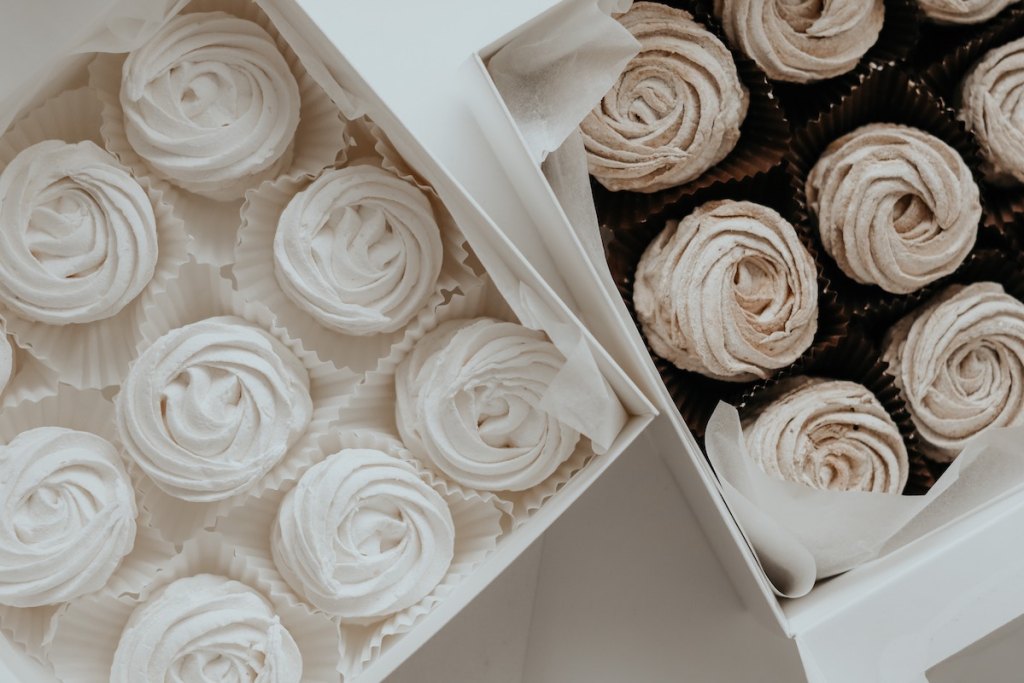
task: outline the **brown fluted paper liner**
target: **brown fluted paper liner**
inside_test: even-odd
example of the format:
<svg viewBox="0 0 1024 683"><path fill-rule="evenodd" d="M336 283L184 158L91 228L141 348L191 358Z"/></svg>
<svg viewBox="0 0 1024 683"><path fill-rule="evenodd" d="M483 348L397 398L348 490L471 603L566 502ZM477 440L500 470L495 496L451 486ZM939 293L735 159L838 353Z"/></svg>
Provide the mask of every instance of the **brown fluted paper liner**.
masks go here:
<svg viewBox="0 0 1024 683"><path fill-rule="evenodd" d="M969 25L944 25L928 22L921 27L922 39L919 47L911 60L911 65L920 75L923 82L933 89L949 108L957 107L959 86L968 71L988 50L1020 37L1024 26L1024 7L1011 5L995 17L981 24Z"/></svg>
<svg viewBox="0 0 1024 683"><path fill-rule="evenodd" d="M122 631L133 611L156 590L178 579L205 573L222 576L238 581L262 594L274 607L283 625L293 637L301 653L303 669L302 680L312 683L336 683L338 679L338 627L328 619L297 604L294 598L286 600L261 578L261 570L265 560L247 555L229 544L220 534L203 532L184 544L177 554L160 562L159 567L139 595L120 595L105 591L71 602L57 619L50 656L55 672L64 683L105 683L109 681L111 665Z"/></svg>
<svg viewBox="0 0 1024 683"><path fill-rule="evenodd" d="M53 325L27 320L0 305L0 317L20 347L30 349L33 356L58 373L61 381L80 388L100 388L121 383L138 339L137 322L141 312L141 302L147 292L165 285L185 260L189 242L184 226L161 191L151 186L146 179L132 172L151 199L155 213L159 255L153 277L140 295L112 317L85 324ZM91 141L101 146L99 104L88 88L64 92L48 101L22 119L0 138L0 172L25 148L45 140L60 139L66 142Z"/></svg>
<svg viewBox="0 0 1024 683"><path fill-rule="evenodd" d="M822 259L807 227L806 219L788 189L788 177L778 169L760 177L720 184L680 200L630 229L616 231L606 250L610 271L621 296L636 325L640 329L633 302L633 292L636 268L645 249L664 228L667 220L681 219L706 202L721 199L748 200L772 207L792 224L818 265L819 297L818 329L810 348L793 364L776 372L776 378L800 374L814 357L835 346L847 333L848 319L837 300L821 264ZM719 401L735 403L756 383L727 382L702 376L698 373L679 369L669 361L659 357L648 345L648 350L684 421L698 439L702 437L707 422Z"/></svg>
<svg viewBox="0 0 1024 683"><path fill-rule="evenodd" d="M257 191L248 193L241 211L242 218L232 271L239 288L246 298L260 301L272 311L278 324L285 328L291 336L301 339L307 349L314 352L323 360L358 373L369 371L401 339L406 327L438 306L443 306L454 292L473 284L478 279L468 265L469 255L465 239L450 216L430 189L420 186L434 200L433 207L441 232L444 255L441 271L433 293L422 310L405 326L394 332L363 336L348 335L321 325L315 318L292 302L281 288L274 273L274 240L280 216L294 196L308 187L315 177L306 175L282 178L262 184ZM377 166L381 160L367 159L359 162ZM384 162L384 168L402 176Z"/></svg>
<svg viewBox="0 0 1024 683"><path fill-rule="evenodd" d="M419 475L443 496L449 507L455 527L454 557L447 573L432 593L415 605L374 623L360 624L335 619L340 629L340 669L345 679L359 674L387 645L388 639L410 630L454 589L482 560L493 552L502 533L504 514L496 506L492 497L454 488L424 468L418 467ZM280 601L316 612L315 608L300 602L303 598L293 592L274 565L270 545L270 530L274 525L284 491L273 491L220 521L217 528L230 541L237 544L248 554L262 559L259 570L261 580ZM345 429L332 431L320 439L319 461L345 448L367 448L381 451L407 462L417 463L395 436L369 429Z"/></svg>
<svg viewBox="0 0 1024 683"><path fill-rule="evenodd" d="M883 26L876 43L868 50L854 69L847 73L833 78L808 84L797 84L775 81L771 83L787 116L794 125L799 125L811 118L831 101L847 92L871 70L903 59L916 47L921 28L921 15L915 0L885 0L885 16Z"/></svg>
<svg viewBox="0 0 1024 683"><path fill-rule="evenodd" d="M764 75L753 62L737 51L732 51L740 80L749 92L749 106L736 147L720 162L689 183L653 193L643 193L624 191L612 192L592 180L595 204L602 224L613 229L630 226L662 211L668 205L708 187L728 181L749 178L765 172L779 165L789 145L790 137L789 125L770 84ZM697 21L717 36L724 44L729 45L717 21L700 3L689 0L672 0L663 4L689 11Z"/></svg>
<svg viewBox="0 0 1024 683"><path fill-rule="evenodd" d="M975 26L944 27L934 26L927 30L935 35L919 54L916 64L920 71L922 80L938 93L946 107L956 115L960 106L960 87L968 72L988 51L1024 36L1024 6L1012 5L988 22ZM1024 203L1020 186L1001 187L988 183L985 187L987 198L983 220L985 226L994 230L1009 248L1019 250L1024 244Z"/></svg>
<svg viewBox="0 0 1024 683"><path fill-rule="evenodd" d="M240 221L239 216L242 200L217 201L189 192L154 174L143 159L133 150L126 136L120 100L121 71L126 54L102 54L90 66L90 86L95 90L102 105L102 137L110 151L137 176L146 177L167 196L195 239L190 251L198 260L218 265L229 264ZM300 121L291 150L291 162L281 175L287 176L313 175L343 159L348 140L346 125L338 109L309 74L297 56L258 5L250 0L191 0L182 13L220 11L256 22L274 38L298 83L301 101Z"/></svg>
<svg viewBox="0 0 1024 683"><path fill-rule="evenodd" d="M791 191L797 199L802 213L807 217L825 275L832 284L840 302L851 318L870 320L882 311L903 306L907 295L893 295L876 286L857 283L848 277L827 254L821 244L816 218L807 203L805 182L814 165L831 142L858 127L875 122L902 124L918 128L939 138L956 150L972 170L976 181L982 189L982 207L987 206L987 199L977 171L979 155L976 143L930 91L915 82L899 67L891 66L868 73L848 94L834 101L816 117L794 132L792 147L787 157L787 166L791 173ZM984 245L997 238L981 228L978 235L978 245Z"/></svg>
<svg viewBox="0 0 1024 683"><path fill-rule="evenodd" d="M815 580L831 576L897 548L1024 485L1024 461L1018 444L1024 436L1024 427L989 429L974 437L950 466L938 465L923 457L918 448L919 438L886 364L880 360L877 342L886 330L885 324L869 331L857 324L844 345L821 357L808 374L862 382L877 396L895 420L907 446L911 469L906 494L924 494L896 496L857 492L816 491L805 486L775 479L761 471L746 453L738 413L734 407L720 404L708 426L707 453L720 479L727 502L756 550L760 561L780 594L795 598L809 591ZM919 304L950 284L992 280L1000 282L1014 297L1024 297L1024 271L1020 255L990 250L973 253L959 271L921 292ZM756 410L758 402L769 398L770 387L765 386L761 395L754 395L745 410Z"/></svg>
<svg viewBox="0 0 1024 683"><path fill-rule="evenodd" d="M114 405L97 390L81 390L65 385L60 385L50 393L25 399L0 411L0 444L6 444L22 432L40 427L50 426L89 432L105 439L119 447L114 422ZM63 604L30 608L0 606L0 632L35 658L45 663L53 634L54 620L65 607ZM134 547L111 577L105 589L120 594L138 593L155 571L155 563L171 555L173 547L159 538L147 524L142 514L136 519L137 533ZM133 480L136 475L130 463L125 464Z"/></svg>
<svg viewBox="0 0 1024 683"><path fill-rule="evenodd" d="M820 358L808 371L808 375L860 382L872 391L895 420L909 452L910 474L904 495L860 492L819 491L798 483L783 481L763 472L745 451L739 414L733 406L720 404L710 420L706 436L707 454L720 480L726 499L779 594L797 598L809 591L815 580L838 574L892 550L1024 484L1024 457L1020 456L1019 440L1024 437L1024 428L991 429L976 437L947 469L936 467L919 453L917 433L886 364L880 360L878 348L856 325L845 344ZM756 410L759 402L770 399L770 385L753 395L744 410ZM944 495L955 487L956 495Z"/></svg>
<svg viewBox="0 0 1024 683"><path fill-rule="evenodd" d="M309 375L313 414L306 432L277 465L254 487L246 492L218 502L202 503L184 501L167 494L147 477L140 477L137 488L140 507L150 515L153 524L167 540L178 543L188 539L198 531L212 527L216 519L250 498L294 481L312 464L317 452L316 439L339 420L358 378L355 374L322 361L275 323L272 313L262 305L245 299L211 266L190 261L182 269L178 278L168 284L167 289L156 291L145 299L138 354L168 331L206 318L224 315L237 316L264 329L285 344L303 364Z"/></svg>

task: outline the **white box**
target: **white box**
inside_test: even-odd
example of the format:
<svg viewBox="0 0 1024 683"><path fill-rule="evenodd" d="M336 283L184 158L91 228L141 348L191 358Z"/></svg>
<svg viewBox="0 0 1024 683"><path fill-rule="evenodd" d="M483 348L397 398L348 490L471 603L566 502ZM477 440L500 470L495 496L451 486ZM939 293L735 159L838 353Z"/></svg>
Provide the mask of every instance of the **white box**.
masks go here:
<svg viewBox="0 0 1024 683"><path fill-rule="evenodd" d="M1024 522L1024 495L1017 493L945 525L884 557L817 585L808 596L794 600L779 599L721 496L718 481L675 408L603 264L567 276L568 263L589 261L587 252L525 144L485 68L484 60L503 44L526 29L550 21L550 31L573 31L573 26L559 23L566 7L599 0L532 0L494 5L473 0L446 0L444 5L382 0L339 10L328 0L299 0L308 13L326 25L342 52L404 124L481 206L591 328L613 356L670 419L659 419L649 428L690 505L747 606L796 641L811 682L924 681L926 670L1024 613L1024 557L1017 547ZM443 23L443 38L425 28ZM424 108L432 112L430 119L419 115ZM330 19L344 15L349 23ZM493 163L505 170L496 175Z"/></svg>
<svg viewBox="0 0 1024 683"><path fill-rule="evenodd" d="M334 97L344 101L347 92L354 93L412 167L431 182L493 280L514 310L522 310L524 296L530 292L551 314L558 325L572 329L584 343L630 416L608 451L595 457L522 525L503 535L497 550L477 567L444 601L409 632L386 641L382 654L350 682L365 683L380 681L443 626L497 576L585 491L642 431L655 415L657 410L595 338L600 326L581 322L494 223L392 113L378 95L338 51L332 23L353 21L346 8L335 7L335 14L318 15L295 0L268 0L260 2L278 29L304 61L312 76ZM28 42L31 67L0 69L0 122L14 101L22 111L82 78L87 56L72 54L76 45L108 24L108 17L141 0L93 0L89 2L70 1L45 4L23 2L4 12L0 51L6 36L14 47ZM32 662L27 660L0 638L0 679L39 683L54 680ZM147 0L148 5L177 10L185 3L174 0ZM563 264L565 273L588 267L586 262ZM441 34L445 24L436 21L428 30ZM17 55L6 55L8 67L19 63ZM430 120L431 111L423 110L424 120ZM74 18L72 22L61 22L62 17Z"/></svg>

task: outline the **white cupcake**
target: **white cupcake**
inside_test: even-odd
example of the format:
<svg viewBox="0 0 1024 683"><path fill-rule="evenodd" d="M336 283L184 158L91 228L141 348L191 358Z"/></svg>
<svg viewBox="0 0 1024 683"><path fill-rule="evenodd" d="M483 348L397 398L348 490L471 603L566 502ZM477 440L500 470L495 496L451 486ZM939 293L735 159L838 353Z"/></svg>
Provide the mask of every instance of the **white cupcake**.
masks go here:
<svg viewBox="0 0 1024 683"><path fill-rule="evenodd" d="M246 492L283 458L308 427L312 412L308 375L300 360L275 337L242 319L224 316L205 319L166 333L145 350L133 365L117 399L117 426L128 455L165 493L188 502L217 502Z"/></svg>
<svg viewBox="0 0 1024 683"><path fill-rule="evenodd" d="M290 162L291 150L300 115L300 97L297 82L271 35L255 22L218 12L181 14L165 24L146 44L132 52L124 63L120 91L126 136L134 151L162 178L193 193L221 201L239 198L245 190L279 174Z"/></svg>
<svg viewBox="0 0 1024 683"><path fill-rule="evenodd" d="M549 385L566 360L544 335L519 325L488 318L446 321L418 341L396 370L396 424L408 448L452 480L471 489L486 491L523 491L546 481L574 452L581 435L545 411L540 405Z"/></svg>
<svg viewBox="0 0 1024 683"><path fill-rule="evenodd" d="M345 621L371 623L415 605L432 592L448 571L454 553L455 527L446 501L406 463L375 449L343 449L309 469L283 500L272 535L274 562L293 589L319 609Z"/></svg>
<svg viewBox="0 0 1024 683"><path fill-rule="evenodd" d="M101 388L121 383L138 339L138 318L145 293L168 282L186 258L188 239L184 227L162 195L101 147L99 105L91 89L68 90L39 106L0 137L0 263L0 315L8 333L42 363L59 374L61 381L79 388Z"/></svg>

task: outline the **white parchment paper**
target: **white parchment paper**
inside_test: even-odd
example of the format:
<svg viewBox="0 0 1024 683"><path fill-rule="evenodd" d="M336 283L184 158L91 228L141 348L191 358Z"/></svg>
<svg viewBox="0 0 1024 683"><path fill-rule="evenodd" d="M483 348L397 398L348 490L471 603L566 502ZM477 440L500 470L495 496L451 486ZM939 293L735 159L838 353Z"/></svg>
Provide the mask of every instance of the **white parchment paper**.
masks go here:
<svg viewBox="0 0 1024 683"><path fill-rule="evenodd" d="M576 326L568 322L554 310L528 285L520 283L519 299L515 308L523 325L532 329L543 330L567 360L550 384L540 404L540 408L590 439L595 453L601 454L607 451L628 420L628 414L599 367L587 341Z"/></svg>
<svg viewBox="0 0 1024 683"><path fill-rule="evenodd" d="M763 472L747 454L738 413L734 407L721 402L710 419L705 439L708 456L721 482L724 496L777 591L787 597L798 597L809 592L815 581L844 571L889 552L958 517L1013 492L1024 490L1024 428L995 429L984 432L972 441L925 496L897 496L879 493L823 491L775 478Z"/></svg>
<svg viewBox="0 0 1024 683"><path fill-rule="evenodd" d="M93 1L97 11L91 23L83 25L80 34L73 38L70 45L54 45L49 58L29 65L24 72L25 79L0 100L0 132L5 131L20 112L46 96L56 82L62 89L67 85L60 82L59 74L86 54L98 52L127 52L146 42L164 22L176 14L187 4L188 0L107 0L107 3ZM59 17L53 16L52 21L59 21ZM39 5L45 11L45 2Z"/></svg>
<svg viewBox="0 0 1024 683"><path fill-rule="evenodd" d="M608 91L631 58L637 54L640 44L609 13L627 11L632 0L581 0L560 7L546 20L518 35L494 54L488 62L488 70L525 139L534 159L539 162L559 147Z"/></svg>

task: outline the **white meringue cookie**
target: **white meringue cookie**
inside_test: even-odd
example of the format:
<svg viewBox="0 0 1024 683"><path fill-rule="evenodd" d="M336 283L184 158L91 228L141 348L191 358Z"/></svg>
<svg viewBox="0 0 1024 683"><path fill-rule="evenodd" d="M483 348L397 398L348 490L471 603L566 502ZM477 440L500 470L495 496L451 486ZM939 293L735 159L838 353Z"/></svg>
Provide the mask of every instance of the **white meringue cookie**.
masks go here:
<svg viewBox="0 0 1024 683"><path fill-rule="evenodd" d="M823 246L844 273L858 283L877 285L889 293L907 294L955 271L974 246L981 216L980 192L966 163L955 149L931 134L909 126L886 123L864 125L832 142L811 170L806 181L807 202L817 218Z"/></svg>
<svg viewBox="0 0 1024 683"><path fill-rule="evenodd" d="M630 61L614 86L580 125L587 153L590 173L610 191L654 192L694 180L729 154L737 144L750 100L728 48L712 33L693 20L688 12L652 2L637 2L617 20L642 44L640 52Z"/></svg>
<svg viewBox="0 0 1024 683"><path fill-rule="evenodd" d="M145 190L106 152L90 141L72 144L50 139L22 150L0 174L0 302L24 319L54 325L92 322L116 315L144 289L154 275L158 253L156 222L153 207Z"/></svg>
<svg viewBox="0 0 1024 683"><path fill-rule="evenodd" d="M300 95L296 80L273 38L259 24L221 12L182 14L170 21L144 45L131 53L123 65L120 96L127 138L135 152L159 175L186 190L217 200L239 199L245 190L279 174L289 162L300 113Z"/></svg>
<svg viewBox="0 0 1024 683"><path fill-rule="evenodd" d="M108 441L92 433L56 427L41 427L22 432L0 451L0 604L18 607L32 607L62 603L103 588L134 545L136 532L136 505L132 485L116 448Z"/></svg>
<svg viewBox="0 0 1024 683"><path fill-rule="evenodd" d="M375 449L351 448L336 453L309 469L282 502L272 534L272 550L275 564L292 588L320 610L348 621L368 623L413 606L431 593L446 574L454 554L455 527L447 504L442 496L422 480L409 464Z"/></svg>
<svg viewBox="0 0 1024 683"><path fill-rule="evenodd" d="M865 386L852 382L800 377L782 383L774 400L744 425L744 436L749 455L770 475L817 489L844 491L867 491L900 495L906 485L909 474L908 454L898 427L875 396Z"/></svg>
<svg viewBox="0 0 1024 683"><path fill-rule="evenodd" d="M259 593L239 582L211 574L200 574L175 581L157 591L134 610L123 631L113 658L110 683L299 683L302 678L302 656L292 634L282 625L271 604Z"/></svg>
<svg viewBox="0 0 1024 683"><path fill-rule="evenodd" d="M705 203L681 221L670 221L660 235L644 250L635 273L634 300L637 316L653 351L678 367L726 381L746 381L770 376L771 372L795 362L812 343L818 324L818 287L815 263L791 224L771 208L751 202L724 200Z"/></svg>
<svg viewBox="0 0 1024 683"><path fill-rule="evenodd" d="M715 14L720 18L728 38L761 67L771 79L799 83L806 83L830 78L849 72L877 41L883 25L885 12L883 0L833 0L825 2L793 2L789 0L715 0Z"/></svg>
<svg viewBox="0 0 1024 683"><path fill-rule="evenodd" d="M415 455L425 457L453 481L474 489L492 491L522 491L545 481L574 451L581 435L539 407L548 387L566 361L562 355L542 334L517 324L486 318L446 321L421 339L396 369L396 422L405 444Z"/></svg>
<svg viewBox="0 0 1024 683"><path fill-rule="evenodd" d="M974 134L985 158L982 168L987 178L995 184L1007 186L1024 183L1024 108L1020 96L1024 81L1024 37L991 50L971 69L961 85L961 107L958 116Z"/></svg>
<svg viewBox="0 0 1024 683"><path fill-rule="evenodd" d="M1011 4L1014 4L1020 0L918 0L918 4L925 15L934 22L944 24L974 24L984 22L993 17Z"/></svg>
<svg viewBox="0 0 1024 683"><path fill-rule="evenodd" d="M966 286L952 285L927 304L898 322L888 333L883 357L896 379L921 438L921 448L925 455L938 462L950 462L961 452L969 439L987 428L1024 425L1024 304L1005 292L1000 284L992 282L982 282Z"/></svg>
<svg viewBox="0 0 1024 683"><path fill-rule="evenodd" d="M360 165L325 172L290 201L280 218L274 242L275 275L283 291L297 305L327 327L349 334L366 335L389 332L402 328L424 305L435 289L443 260L442 242L431 204L425 194L414 184L374 166Z"/></svg>
<svg viewBox="0 0 1024 683"><path fill-rule="evenodd" d="M272 469L306 430L312 415L308 373L298 358L274 336L240 318L225 316L202 320L171 331L158 339L134 361L116 402L117 427L127 453L164 493L187 501L206 502L222 500L247 491Z"/></svg>

